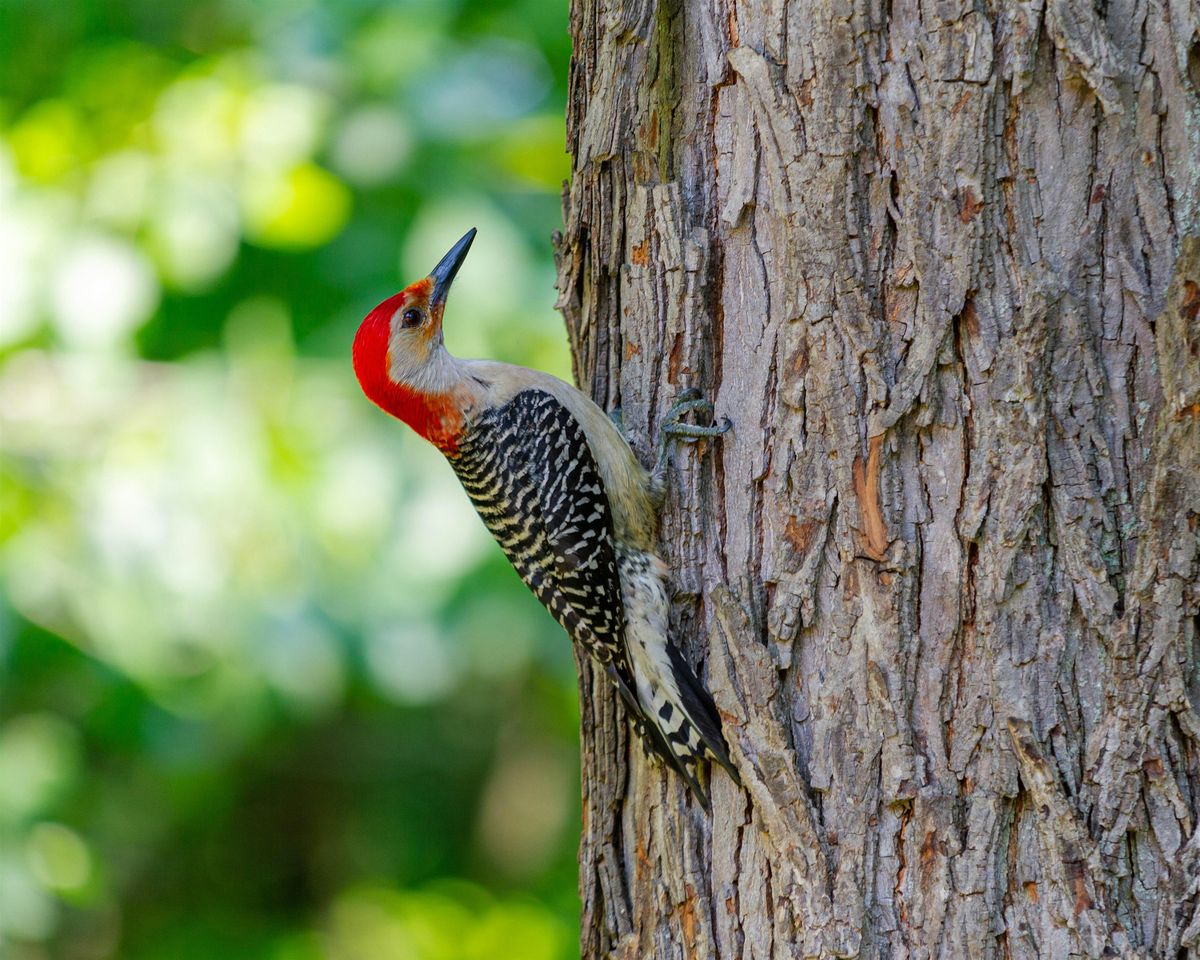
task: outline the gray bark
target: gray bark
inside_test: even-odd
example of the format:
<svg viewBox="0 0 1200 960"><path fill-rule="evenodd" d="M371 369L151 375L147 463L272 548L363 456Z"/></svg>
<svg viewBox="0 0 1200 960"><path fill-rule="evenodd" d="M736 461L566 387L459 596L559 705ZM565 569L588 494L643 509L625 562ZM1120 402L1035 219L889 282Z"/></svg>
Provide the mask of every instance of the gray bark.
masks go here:
<svg viewBox="0 0 1200 960"><path fill-rule="evenodd" d="M656 958L1196 956L1200 947L1200 220L1200 4L1195 0L938 0L572 0L573 62L568 123L573 166L559 247L559 286L581 385L623 418L642 454L675 393L699 385L736 426L721 442L680 454L660 539L675 576L677 637L714 692L746 789L714 772L711 818L631 740L608 682L582 662L584 827L580 858L584 957Z"/></svg>

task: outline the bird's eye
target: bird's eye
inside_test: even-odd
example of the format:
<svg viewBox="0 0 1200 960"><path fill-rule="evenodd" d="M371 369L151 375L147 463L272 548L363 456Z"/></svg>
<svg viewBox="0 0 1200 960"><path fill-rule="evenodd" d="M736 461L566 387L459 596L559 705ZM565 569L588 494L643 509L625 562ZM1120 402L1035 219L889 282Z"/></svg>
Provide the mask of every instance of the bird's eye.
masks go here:
<svg viewBox="0 0 1200 960"><path fill-rule="evenodd" d="M419 326L423 322L424 316L420 309L411 308L404 311L402 315L402 325L407 328Z"/></svg>

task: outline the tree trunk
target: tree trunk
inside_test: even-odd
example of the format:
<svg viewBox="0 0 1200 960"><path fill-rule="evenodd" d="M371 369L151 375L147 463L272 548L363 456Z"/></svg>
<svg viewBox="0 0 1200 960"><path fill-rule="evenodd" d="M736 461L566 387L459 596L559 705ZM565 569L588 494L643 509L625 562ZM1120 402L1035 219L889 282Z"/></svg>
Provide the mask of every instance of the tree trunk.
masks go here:
<svg viewBox="0 0 1200 960"><path fill-rule="evenodd" d="M883 0L574 0L569 144L574 163L559 246L560 290L580 381L604 407L618 407L641 454L674 394L698 385L735 424L722 441L679 453L660 541L675 578L677 638L714 693L745 789L716 770L711 817L690 800L681 781L641 755L605 678L582 662L584 822L580 857L584 958L1196 956L1200 950L1200 549L1200 2L1186 0L1015 0L982 4Z"/></svg>

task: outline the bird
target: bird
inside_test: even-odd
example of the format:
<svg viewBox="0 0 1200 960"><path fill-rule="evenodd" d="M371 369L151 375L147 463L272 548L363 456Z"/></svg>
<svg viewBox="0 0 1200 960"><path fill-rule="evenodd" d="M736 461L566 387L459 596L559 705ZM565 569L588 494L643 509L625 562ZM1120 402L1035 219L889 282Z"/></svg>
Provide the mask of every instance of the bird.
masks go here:
<svg viewBox="0 0 1200 960"><path fill-rule="evenodd" d="M685 391L665 419L653 471L642 466L617 421L577 388L547 373L496 361L453 357L445 348L442 323L449 290L477 234L473 227L448 251L430 274L382 301L364 317L353 339L352 366L365 397L442 451L483 522L528 588L614 684L646 752L679 773L706 811L711 803L702 783L707 762L716 762L737 780L714 701L669 635L668 568L656 549L658 511L663 501L670 443L718 436L730 428L729 420L710 425L685 422L684 416L712 415L712 405L695 390Z"/></svg>

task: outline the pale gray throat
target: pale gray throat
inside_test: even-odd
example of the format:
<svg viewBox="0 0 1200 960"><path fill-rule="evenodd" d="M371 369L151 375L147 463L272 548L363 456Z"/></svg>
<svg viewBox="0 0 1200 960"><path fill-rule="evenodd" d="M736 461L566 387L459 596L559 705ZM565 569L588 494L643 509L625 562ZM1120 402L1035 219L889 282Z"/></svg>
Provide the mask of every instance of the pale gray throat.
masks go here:
<svg viewBox="0 0 1200 960"><path fill-rule="evenodd" d="M463 373L459 368L460 361L448 353L444 346L441 331L436 334L436 342L431 345L429 356L424 363L420 363L394 338L389 352L391 361L389 375L393 382L405 385L421 394L439 394L448 392L462 379Z"/></svg>

